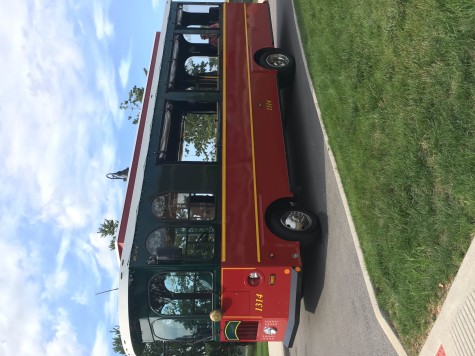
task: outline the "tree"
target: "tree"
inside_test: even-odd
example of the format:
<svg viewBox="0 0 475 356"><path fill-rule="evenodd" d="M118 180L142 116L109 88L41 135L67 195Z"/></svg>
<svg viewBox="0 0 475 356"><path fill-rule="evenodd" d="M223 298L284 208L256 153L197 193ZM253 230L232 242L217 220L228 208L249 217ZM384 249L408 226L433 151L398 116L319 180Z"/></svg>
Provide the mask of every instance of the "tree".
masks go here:
<svg viewBox="0 0 475 356"><path fill-rule="evenodd" d="M118 220L106 219L105 219L103 223L100 226L98 232L101 236L99 236L103 238L107 237L111 238L109 246L110 250L114 250L115 248L115 244L117 236L116 237L116 232L119 223Z"/></svg>
<svg viewBox="0 0 475 356"><path fill-rule="evenodd" d="M197 157L202 157L203 161L207 162L216 160L216 156L217 114L203 114L205 113L193 114L190 113L184 118L186 131L184 141L184 150L188 156L193 149L193 154Z"/></svg>
<svg viewBox="0 0 475 356"><path fill-rule="evenodd" d="M123 110L129 110L129 114L128 119L131 120L133 116L132 124L137 124L139 120L140 112L142 106L144 91L144 87L137 87L135 84L129 92L128 99L121 102L119 108ZM143 68L143 70L146 76L148 75L147 69Z"/></svg>
<svg viewBox="0 0 475 356"><path fill-rule="evenodd" d="M197 76L201 74L209 74L218 71L218 57L195 57L202 60L199 62L195 62L193 57L190 57L185 64L185 68L188 74L192 76Z"/></svg>
<svg viewBox="0 0 475 356"><path fill-rule="evenodd" d="M137 87L135 84L132 89L129 91L129 95L127 100L125 100L120 104L119 108L125 110L129 110L129 114L128 118L130 121L134 115L132 122L133 124L137 124L139 120L139 117L143 99L144 89L143 87Z"/></svg>
<svg viewBox="0 0 475 356"><path fill-rule="evenodd" d="M197 343L188 343L177 341L168 341L166 342L159 342L149 343L146 345L142 356L186 356L190 355L197 356L206 356L205 345L203 342Z"/></svg>
<svg viewBox="0 0 475 356"><path fill-rule="evenodd" d="M246 347L244 344L229 342L207 342L205 348L207 356L236 356L243 355Z"/></svg>
<svg viewBox="0 0 475 356"><path fill-rule="evenodd" d="M113 339L113 351L117 353L122 355L126 355L125 351L122 344L119 326L116 325L110 332L114 334Z"/></svg>

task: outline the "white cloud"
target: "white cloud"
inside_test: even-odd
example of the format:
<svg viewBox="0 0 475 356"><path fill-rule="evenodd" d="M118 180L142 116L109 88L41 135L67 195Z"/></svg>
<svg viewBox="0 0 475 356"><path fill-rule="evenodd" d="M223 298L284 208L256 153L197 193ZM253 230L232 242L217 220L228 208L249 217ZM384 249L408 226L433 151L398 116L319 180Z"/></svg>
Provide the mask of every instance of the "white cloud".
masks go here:
<svg viewBox="0 0 475 356"><path fill-rule="evenodd" d="M118 284L118 280L119 279L115 278L113 283L114 283L111 287L111 292L108 293L108 297L104 304L104 309L106 320L112 325L117 325L118 323L118 313L117 315L118 307L118 292L112 289L114 289L118 287L117 282ZM115 274L118 275L118 272Z"/></svg>
<svg viewBox="0 0 475 356"><path fill-rule="evenodd" d="M109 346L110 342L110 336L111 334L101 325L99 325L96 330L96 336L93 348L91 354L93 356L106 356L110 354ZM106 337L107 334L107 339Z"/></svg>
<svg viewBox="0 0 475 356"><path fill-rule="evenodd" d="M8 273L0 274L0 282L3 291L0 295L0 304L1 308L0 315L0 354L7 355L27 355L42 354L42 340L45 336L42 320L47 317L47 311L39 302L37 298L41 289L40 277L35 267L39 262L34 255L29 255L28 250L23 246L2 238L2 261L8 268Z"/></svg>
<svg viewBox="0 0 475 356"><path fill-rule="evenodd" d="M118 265L116 255L113 251L110 251L109 246L110 241L106 238L102 238L96 233L90 233L89 236L89 245L93 247L92 252L96 260L101 268L107 272L111 279L115 279L118 274Z"/></svg>
<svg viewBox="0 0 475 356"><path fill-rule="evenodd" d="M50 356L67 355L75 356L86 355L86 348L78 342L75 329L72 325L68 317L67 313L63 308L59 308L54 318L56 321L53 326L54 336L46 345L46 355Z"/></svg>
<svg viewBox="0 0 475 356"><path fill-rule="evenodd" d="M57 299L66 293L65 287L68 281L69 277L69 272L65 268L64 261L68 252L70 248L71 242L71 237L67 235L64 235L61 240L59 250L56 256L56 264L54 272L50 274L47 274L44 278L44 286L45 290L42 294L42 299Z"/></svg>
<svg viewBox="0 0 475 356"><path fill-rule="evenodd" d="M127 58L121 60L119 67L119 74L121 81L122 86L124 89L127 85L132 61L132 53L130 48L129 47L129 52Z"/></svg>
<svg viewBox="0 0 475 356"><path fill-rule="evenodd" d="M2 240L3 261L8 267L8 273L0 274L0 281L3 291L0 295L0 304L2 308L0 312L0 355L49 355L53 356L60 355L72 356L85 355L85 346L80 344L77 338L77 333L70 320L68 313L62 308L53 311L37 297L42 293L42 278L41 274L42 262L35 250L29 252L28 247Z"/></svg>
<svg viewBox="0 0 475 356"><path fill-rule="evenodd" d="M98 2L99 1L94 1L93 6L93 18L95 26L96 31L96 35L99 40L112 36L114 31L114 27L112 23L108 17L107 9L104 8L105 5Z"/></svg>
<svg viewBox="0 0 475 356"><path fill-rule="evenodd" d="M97 262L95 256L93 252L93 247L89 243L89 241L77 240L75 243L74 253L76 258L81 262L83 266L87 266L90 274L90 279L89 283L94 286L99 286L102 281L102 275Z"/></svg>
<svg viewBox="0 0 475 356"><path fill-rule="evenodd" d="M69 273L65 270L57 270L51 275L45 277L45 291L42 295L42 298L50 299L51 298L57 298L61 296L66 290L64 289L68 281Z"/></svg>
<svg viewBox="0 0 475 356"><path fill-rule="evenodd" d="M65 14L64 6L59 2L47 10L33 8L29 14L20 15L20 23L33 22L28 31L16 30L18 26L10 21L16 43L3 39L11 50L0 59L0 63L7 73L0 84L0 92L3 100L0 109L0 113L5 119L0 122L0 153L4 159L4 174L9 178L2 188L7 201L26 196L34 211L38 212L37 218L43 221L55 220L63 229L84 227L97 210L91 208L89 201L107 189L105 180L93 190L84 189L84 177L99 180L114 165L110 155L104 157L101 151L91 151L92 146L103 145L115 151L112 141L113 121L103 123L109 114L115 117L118 105L117 94L115 90L113 70L103 71L98 75L98 86L108 104L105 109L99 105L98 97L90 90L82 72L86 64L81 49L76 41L73 27ZM96 160L103 171L91 171L90 160ZM96 65L104 69L110 60L104 58ZM15 72L24 72L22 76L10 80L10 75ZM23 191L16 191L20 185Z"/></svg>
<svg viewBox="0 0 475 356"><path fill-rule="evenodd" d="M119 102L117 93L115 85L115 74L112 63L106 64L107 63L102 63L97 66L96 72L96 85L97 89L101 92L103 99L107 106L108 111L111 112L114 118L117 126L120 126L120 121L118 121L121 116L119 114Z"/></svg>
<svg viewBox="0 0 475 356"><path fill-rule="evenodd" d="M151 6L153 10L157 13L163 14L166 0L151 0ZM212 1L223 1L221 0L209 0ZM197 1L199 0L195 0Z"/></svg>
<svg viewBox="0 0 475 356"><path fill-rule="evenodd" d="M160 0L152 0L152 8L154 9L158 8Z"/></svg>
<svg viewBox="0 0 475 356"><path fill-rule="evenodd" d="M71 298L71 300L81 305L87 305L89 301L89 291L85 290L81 292L76 292Z"/></svg>
<svg viewBox="0 0 475 356"><path fill-rule="evenodd" d="M109 183L105 177L106 172L114 171L117 153L115 127L120 121L113 63L109 55L96 44L96 36L104 39L113 35L113 27L106 8L97 3L92 4L94 25L85 6L90 4L74 4L74 11L67 7L69 2L57 0L34 1L28 0L23 2L10 1L3 4L0 14L0 38L2 78L0 82L0 151L3 167L0 171L0 216L2 256L9 272L0 275L0 355L86 355L86 350L73 314L57 306L60 301L88 311L93 303L88 297L100 283L111 284L110 280L114 274L115 255L100 243L92 240L91 231L96 231L100 218L105 212L116 217L121 201L123 186ZM111 319L110 309L113 302L108 298L102 304L101 317ZM93 347L99 351L111 340L104 341ZM96 31L91 37L87 37L93 24ZM94 327L98 320L92 319L87 322ZM99 68L96 73L91 68Z"/></svg>

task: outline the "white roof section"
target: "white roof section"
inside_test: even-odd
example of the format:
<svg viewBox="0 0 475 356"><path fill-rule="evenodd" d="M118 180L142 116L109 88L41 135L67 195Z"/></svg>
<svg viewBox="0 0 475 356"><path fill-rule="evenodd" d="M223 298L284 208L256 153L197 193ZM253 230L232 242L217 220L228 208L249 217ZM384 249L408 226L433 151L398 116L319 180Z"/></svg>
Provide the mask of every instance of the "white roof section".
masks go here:
<svg viewBox="0 0 475 356"><path fill-rule="evenodd" d="M136 139L135 148L139 144L140 146L138 157L136 157L135 149L129 174L127 192L128 194L131 189L131 198L128 202L127 194L124 202L124 211L128 210L127 216L123 215L119 228L119 234L125 227L125 234L122 248L122 252L119 256L120 271L119 290L119 301L118 299L120 332L124 349L127 355L135 355L132 346L128 307L129 269L129 265L135 230L138 210L144 176L145 163L148 150L152 123L162 59L163 53L165 36L167 27L171 1L166 0L164 18L155 59L153 52L148 74L152 76L150 90L145 89L144 96L144 104L146 103L145 97L148 96L148 104L142 107L138 133ZM140 126L145 119L142 133L140 136ZM149 86L149 79L146 86Z"/></svg>

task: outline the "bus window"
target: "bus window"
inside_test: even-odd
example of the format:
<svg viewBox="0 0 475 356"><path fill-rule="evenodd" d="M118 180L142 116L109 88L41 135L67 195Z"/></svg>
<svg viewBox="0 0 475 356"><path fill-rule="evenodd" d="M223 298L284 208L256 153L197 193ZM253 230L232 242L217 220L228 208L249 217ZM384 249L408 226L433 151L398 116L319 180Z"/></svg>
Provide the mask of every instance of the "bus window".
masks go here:
<svg viewBox="0 0 475 356"><path fill-rule="evenodd" d="M215 202L214 195L206 194L191 194L190 197L190 205L189 203L190 209L190 220L213 220L215 217Z"/></svg>
<svg viewBox="0 0 475 356"><path fill-rule="evenodd" d="M150 233L146 239L146 248L147 252L151 255L155 255L157 253L157 249L165 247L169 247L173 246L173 241L171 236L167 233L166 228L159 228Z"/></svg>
<svg viewBox="0 0 475 356"><path fill-rule="evenodd" d="M191 25L186 29L195 30L196 33L189 33L183 34L183 38L188 42L191 44L202 44L209 43L209 33L203 33L206 32L210 32L208 31L204 31L202 30L211 29L219 29L219 23L217 23L207 26ZM213 33L214 37L219 38L219 34L215 33ZM218 31L214 31L212 32L217 32ZM217 47L217 45L214 46Z"/></svg>
<svg viewBox="0 0 475 356"><path fill-rule="evenodd" d="M177 227L159 228L150 233L145 240L145 246L147 251L150 255L149 263L157 262L161 260L185 259L204 260L211 260L214 256L214 251L215 233L213 227L202 226L198 227ZM165 251L170 254L165 255Z"/></svg>
<svg viewBox="0 0 475 356"><path fill-rule="evenodd" d="M207 315L212 309L212 274L208 272L169 272L165 273L160 273L154 276L151 281L149 287L149 294L150 306L153 311L160 315L178 315L182 316L191 315Z"/></svg>
<svg viewBox="0 0 475 356"><path fill-rule="evenodd" d="M188 29L195 29L203 31L196 31L201 33L188 33L183 35L184 39L190 43L199 44L208 44L212 47L216 48L219 47L219 31L206 31L207 29L216 30L220 28L219 23L215 23L208 26L189 26Z"/></svg>
<svg viewBox="0 0 475 356"><path fill-rule="evenodd" d="M217 114L195 113L185 113L182 118L182 136L180 142L178 161L187 161L216 162L217 128Z"/></svg>
<svg viewBox="0 0 475 356"><path fill-rule="evenodd" d="M211 321L204 319L193 319L189 318L185 319L164 319L152 318L152 325L154 336L161 340L200 340L211 337Z"/></svg>
<svg viewBox="0 0 475 356"><path fill-rule="evenodd" d="M189 193L167 193L158 196L154 199L151 206L152 212L156 217L163 219L173 219L177 220L188 219Z"/></svg>
<svg viewBox="0 0 475 356"><path fill-rule="evenodd" d="M176 23L176 27L181 28L199 26L209 26L219 22L219 6L213 6L200 4L198 5L179 5L177 12Z"/></svg>
<svg viewBox="0 0 475 356"><path fill-rule="evenodd" d="M217 162L218 123L217 103L199 103L175 102L174 104L167 102L163 118L162 131L160 136L159 151L157 158L158 162Z"/></svg>
<svg viewBox="0 0 475 356"><path fill-rule="evenodd" d="M191 193L180 193L170 192L158 196L152 201L151 208L153 215L160 219L179 220L213 220L215 217L215 198L213 194Z"/></svg>
<svg viewBox="0 0 475 356"><path fill-rule="evenodd" d="M159 314L164 315L207 315L212 309L212 304L211 299L202 300L200 299L193 300L179 299L166 299L164 304L159 313Z"/></svg>
<svg viewBox="0 0 475 356"><path fill-rule="evenodd" d="M169 72L169 77L167 85L168 89L173 91L190 90L217 90L218 86L218 69L219 65L218 54L219 35L216 33L216 29L192 29L197 33L181 34L175 35L173 39L173 47L171 57ZM208 79L208 87L203 84L199 85L201 81L206 82ZM207 78L213 72L213 81Z"/></svg>
<svg viewBox="0 0 475 356"><path fill-rule="evenodd" d="M176 240L181 242L181 246L184 250L185 258L192 259L211 260L214 256L214 245L215 235L213 227L191 227L189 228L176 228L175 231Z"/></svg>
<svg viewBox="0 0 475 356"><path fill-rule="evenodd" d="M177 24L181 31L173 35L168 81L167 86L168 90L178 91L194 89L195 90L218 90L218 60L217 58L220 46L220 25L218 20L219 10L217 7L213 7L205 6L202 13L196 12L192 14L186 12L181 9L178 13L179 18L188 19L182 22L180 20ZM212 81L202 74L203 68L200 67L202 63L206 63L211 69L205 72L216 72ZM198 57L209 58L204 60L190 60L191 57Z"/></svg>
<svg viewBox="0 0 475 356"><path fill-rule="evenodd" d="M185 295L196 293L210 296L212 292L212 274L209 272L169 272L165 273L161 273L155 277L150 284L157 283L163 287L169 292L175 294L187 294Z"/></svg>
<svg viewBox="0 0 475 356"><path fill-rule="evenodd" d="M196 76L194 77L202 76L200 77L210 76L217 82L218 65L219 65L218 61L218 57L214 56L192 56L187 59L185 63L185 69L187 73L191 76Z"/></svg>

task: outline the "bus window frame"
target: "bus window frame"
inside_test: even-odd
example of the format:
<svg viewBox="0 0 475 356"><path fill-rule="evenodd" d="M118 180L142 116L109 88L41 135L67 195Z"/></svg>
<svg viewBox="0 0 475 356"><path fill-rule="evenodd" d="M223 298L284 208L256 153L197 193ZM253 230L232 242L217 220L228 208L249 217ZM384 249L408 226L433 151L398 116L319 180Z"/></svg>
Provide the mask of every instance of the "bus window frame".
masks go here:
<svg viewBox="0 0 475 356"><path fill-rule="evenodd" d="M216 294L213 288L215 280L215 277L213 271L207 270L200 270L196 271L188 270L171 270L160 271L152 275L148 281L147 292L148 305L149 309L153 314L151 315L166 319L174 319L191 318L207 316L213 309L216 304ZM183 300L194 301L202 299L205 300L210 300L210 310L201 314L178 314L174 315L166 314L161 314L161 308L158 312L155 307L152 306L151 287L155 278L161 275L165 275L163 281L163 285L170 296L162 297L165 300ZM193 292L188 291L179 293L173 291L168 288L165 282L167 276L174 277L182 275L187 276L187 274L194 274L193 287ZM197 286L205 291L203 294L209 295L209 298L177 298L177 296L185 294L200 294L196 287ZM200 283L196 283L196 277L198 280L202 280L201 275L206 275L210 277L210 288ZM160 296L156 297L160 299ZM165 304L161 307L165 306Z"/></svg>
<svg viewBox="0 0 475 356"><path fill-rule="evenodd" d="M148 264L165 263L163 262L175 263L179 263L183 262L188 263L211 263L216 257L216 251L218 250L217 241L217 228L211 223L206 224L181 224L165 225L157 227L149 232L143 242L145 251L148 257ZM164 234L163 241L165 242L172 236L168 234L168 229L174 229L176 234L178 229L185 229L185 232L181 233L185 239L183 248L176 243L182 241L173 239L172 244L166 244L156 247L155 253L151 253L148 247L148 243L152 237L153 233L160 230L164 230ZM177 259L163 260L158 259L159 249L165 250L170 249L181 250L181 253ZM201 255L196 253L192 254L188 252L193 246L195 250L199 248L200 241L190 241L190 236L199 238L203 233L207 233L209 241L204 242L204 251ZM189 232L193 229L207 229L207 231L202 231L200 235L196 232ZM211 235L213 239L209 239Z"/></svg>
<svg viewBox="0 0 475 356"><path fill-rule="evenodd" d="M213 111L202 108L198 108L188 107L194 103L193 99L194 95L190 95L189 99L173 100L165 99L158 139L156 154L156 165L169 164L220 164L221 154L221 142L222 112L220 100L200 100L199 96L202 92L206 97L206 93L215 91L184 91L185 97L188 92L193 94L198 92L197 99L205 106L212 106L216 109ZM213 127L215 134L211 140L212 151L205 151L212 155L210 160L198 159L194 160L192 159L184 160L179 156L185 148L185 144L191 145L194 149L193 141L187 142L183 139L183 129L186 125L186 115L209 115L214 117L214 123ZM196 156L197 158L202 156Z"/></svg>

